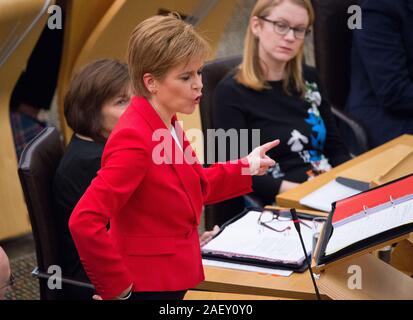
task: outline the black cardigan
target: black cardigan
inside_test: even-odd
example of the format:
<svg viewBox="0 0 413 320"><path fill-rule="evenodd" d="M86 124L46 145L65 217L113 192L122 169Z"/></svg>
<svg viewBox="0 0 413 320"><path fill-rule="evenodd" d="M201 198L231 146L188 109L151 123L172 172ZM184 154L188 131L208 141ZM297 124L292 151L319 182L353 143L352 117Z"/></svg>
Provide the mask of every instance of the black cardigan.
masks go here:
<svg viewBox="0 0 413 320"><path fill-rule="evenodd" d="M370 147L376 147L403 134L413 134L413 0L394 1L384 0L364 0L360 2L363 12L363 28L354 30L353 32L350 91L347 103L347 111L365 127L369 136Z"/></svg>
<svg viewBox="0 0 413 320"><path fill-rule="evenodd" d="M56 215L56 221L58 229L61 265L63 275L81 281L90 282L82 266L78 253L71 236L68 226L69 219L74 208L88 187L100 168L104 144L92 142L80 139L74 134L69 144L56 172L53 183L54 208ZM62 298L70 300L73 299L90 300L93 294L92 290L67 285L63 285L61 292Z"/></svg>
<svg viewBox="0 0 413 320"><path fill-rule="evenodd" d="M339 134L332 114L329 105L320 97L317 78L314 69L304 66L304 78L308 83L307 99L300 98L298 93L286 94L282 87L282 81L273 81L269 82L271 89L256 91L238 83L233 77L233 73L225 77L217 86L214 98L213 116L214 126L226 130L234 128L240 133L240 129L249 129L248 153L253 149L251 129L260 129L260 144L279 138L282 143L267 154L278 162L277 166L269 171L266 176L253 177L254 194L265 204L273 203L283 180L301 183L321 171L349 160L350 156ZM234 158L245 155L234 152L236 147L232 145L231 156L227 145L226 159ZM246 145L244 140L241 144Z"/></svg>

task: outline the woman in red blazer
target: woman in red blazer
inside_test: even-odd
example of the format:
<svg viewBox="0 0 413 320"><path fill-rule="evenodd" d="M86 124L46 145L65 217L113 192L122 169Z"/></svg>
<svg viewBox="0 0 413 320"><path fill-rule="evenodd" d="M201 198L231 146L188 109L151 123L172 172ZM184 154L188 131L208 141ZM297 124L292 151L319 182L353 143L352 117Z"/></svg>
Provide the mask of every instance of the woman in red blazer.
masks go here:
<svg viewBox="0 0 413 320"><path fill-rule="evenodd" d="M196 160L195 155L176 120L176 112L188 114L193 112L201 97L202 82L200 70L208 53L208 44L191 26L174 16L155 16L144 21L137 26L131 37L128 50L131 81L136 95L110 135L104 150L101 169L73 211L69 224L70 230L85 269L98 294L104 299L131 297L135 299L182 299L187 289L198 285L204 278L198 234L198 227L203 205L221 201L251 192L251 175L263 173L276 162L266 156L265 152L278 144L278 140L257 148L244 159L229 163L215 164L205 170ZM110 230L105 229L110 221Z"/></svg>

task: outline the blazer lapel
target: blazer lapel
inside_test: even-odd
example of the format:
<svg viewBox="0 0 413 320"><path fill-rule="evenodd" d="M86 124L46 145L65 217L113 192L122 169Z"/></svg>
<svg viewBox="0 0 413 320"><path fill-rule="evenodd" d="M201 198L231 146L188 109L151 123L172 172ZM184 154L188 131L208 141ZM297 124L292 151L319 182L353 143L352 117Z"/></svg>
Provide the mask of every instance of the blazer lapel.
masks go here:
<svg viewBox="0 0 413 320"><path fill-rule="evenodd" d="M186 160L190 161L192 169L196 172L200 179L201 189L203 196L207 195L209 191L209 184L205 175L202 165L200 164L195 152L191 146L179 122L175 115L172 121L172 125L174 126L177 133L178 137L182 137L181 145L183 146L184 154Z"/></svg>
<svg viewBox="0 0 413 320"><path fill-rule="evenodd" d="M168 164L172 165L182 184L184 190L192 207L195 219L199 223L200 212L202 211L204 186L206 180L204 176L201 178L197 170L194 170L193 166L200 166L196 157L192 157L192 160L196 159L196 163L192 166L190 158L188 162L185 158L185 154L195 155L186 138L184 133L175 116L173 118L171 122L174 126L179 140L181 141L182 151L173 138L171 132L165 125L155 110L145 98L138 97L134 97L133 105L137 108L139 112L154 132L157 130L162 130L160 135L164 136L163 145L163 150L168 161Z"/></svg>

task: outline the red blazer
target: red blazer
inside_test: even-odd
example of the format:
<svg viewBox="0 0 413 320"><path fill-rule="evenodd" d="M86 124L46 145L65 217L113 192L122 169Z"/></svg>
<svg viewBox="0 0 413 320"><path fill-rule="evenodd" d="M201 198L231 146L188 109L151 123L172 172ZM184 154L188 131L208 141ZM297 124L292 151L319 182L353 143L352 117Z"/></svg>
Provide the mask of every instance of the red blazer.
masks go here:
<svg viewBox="0 0 413 320"><path fill-rule="evenodd" d="M198 163L192 164L184 163L158 164L152 159L152 153L159 150L159 141L154 141L153 134L156 129L165 129L174 148L170 150L165 149L164 155L168 159L182 156L182 152L177 146L170 133L158 115L146 99L134 97L130 105L118 122L107 142L102 158L102 165L101 169L73 211L69 223L70 230L84 267L97 292L104 299L113 298L124 290L133 282L133 291L171 291L184 290L195 286L204 279L199 243L198 228L203 205L221 201L251 192L252 176L240 174L243 168L248 168L248 162L239 160L235 163L216 164L206 169ZM185 137L182 148L188 155L195 155ZM178 126L178 136L183 130ZM105 229L110 220L110 230Z"/></svg>

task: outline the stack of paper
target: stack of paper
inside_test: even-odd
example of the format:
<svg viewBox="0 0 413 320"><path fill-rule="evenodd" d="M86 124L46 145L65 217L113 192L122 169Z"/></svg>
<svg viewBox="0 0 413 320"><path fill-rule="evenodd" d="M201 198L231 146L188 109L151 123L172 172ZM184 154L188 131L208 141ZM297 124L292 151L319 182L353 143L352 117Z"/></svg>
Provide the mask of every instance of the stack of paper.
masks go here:
<svg viewBox="0 0 413 320"><path fill-rule="evenodd" d="M250 211L242 217L224 228L221 233L202 248L203 253L209 253L216 254L228 257L238 257L276 263L277 264L302 264L305 258L298 234L295 229L292 221L282 221L274 220L268 224L279 231L289 226L289 230L282 232L276 232L258 224L258 219L261 213L257 211ZM306 248L310 255L312 246L312 229L302 225L301 229Z"/></svg>
<svg viewBox="0 0 413 320"><path fill-rule="evenodd" d="M331 181L320 188L309 194L300 200L300 204L322 211L329 212L332 210L332 203L360 193L360 190L347 186L335 180Z"/></svg>
<svg viewBox="0 0 413 320"><path fill-rule="evenodd" d="M287 277L291 275L293 271L276 269L272 268L267 268L248 265L236 263L226 262L214 260L204 259L202 261L204 266L219 267L221 268L237 270L253 272L262 273L280 276L285 277Z"/></svg>

